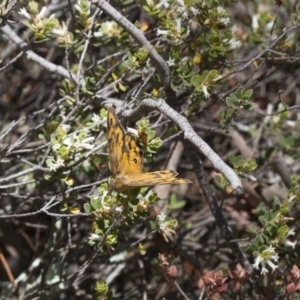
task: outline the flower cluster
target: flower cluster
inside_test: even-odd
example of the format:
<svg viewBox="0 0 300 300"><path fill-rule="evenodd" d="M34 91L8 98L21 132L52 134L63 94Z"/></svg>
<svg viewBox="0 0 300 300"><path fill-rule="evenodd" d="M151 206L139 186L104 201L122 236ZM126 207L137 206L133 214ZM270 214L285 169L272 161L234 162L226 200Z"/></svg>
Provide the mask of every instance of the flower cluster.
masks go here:
<svg viewBox="0 0 300 300"><path fill-rule="evenodd" d="M25 8L21 8L19 14L24 16L25 18L29 20L29 21L24 22L27 27L28 27L34 32L35 36L37 42L41 42L46 40L50 38L55 28L59 28L59 23L54 14L53 14L48 17L49 13L47 7L43 7L39 12L38 9L38 4L35 2L31 1L29 4L29 8L28 12Z"/></svg>
<svg viewBox="0 0 300 300"><path fill-rule="evenodd" d="M158 231L168 243L168 240L172 238L172 234L173 236L175 233L175 228L176 228L178 224L177 220L168 217L164 214L158 214L156 218L156 227Z"/></svg>
<svg viewBox="0 0 300 300"><path fill-rule="evenodd" d="M259 269L259 265L261 265L261 274L265 274L269 271L268 270L266 267L267 264L274 272L277 267L279 266L274 263L275 262L277 262L279 258L278 254L276 252L274 247L273 246L269 246L268 248L264 250L260 253L256 257L254 265L253 265L255 269Z"/></svg>
<svg viewBox="0 0 300 300"><path fill-rule="evenodd" d="M57 129L51 138L52 148L54 155L46 161L47 165L51 171L57 171L61 167L66 167L71 158L78 160L80 156L80 152L85 149L86 150L91 150L94 146L94 142L95 138L90 135L88 128L82 128L84 129L74 131L69 133L70 126L66 124L61 124Z"/></svg>

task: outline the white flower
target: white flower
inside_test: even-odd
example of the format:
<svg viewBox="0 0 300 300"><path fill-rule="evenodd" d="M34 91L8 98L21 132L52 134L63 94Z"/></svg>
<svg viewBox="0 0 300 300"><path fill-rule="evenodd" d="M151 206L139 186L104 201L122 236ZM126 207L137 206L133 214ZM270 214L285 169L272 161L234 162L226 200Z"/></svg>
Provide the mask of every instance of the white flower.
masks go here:
<svg viewBox="0 0 300 300"><path fill-rule="evenodd" d="M297 123L295 121L287 120L286 123L287 126L291 127L295 127L295 126Z"/></svg>
<svg viewBox="0 0 300 300"><path fill-rule="evenodd" d="M75 147L78 148L82 148L90 150L95 147L94 146L94 145L90 143L93 143L95 138L93 137L88 137L82 140L83 141L78 141L75 143Z"/></svg>
<svg viewBox="0 0 300 300"><path fill-rule="evenodd" d="M175 59L169 58L169 61L168 59L167 63L169 67L171 66L174 66L175 64Z"/></svg>
<svg viewBox="0 0 300 300"><path fill-rule="evenodd" d="M285 239L284 244L285 242L285 245L293 248L294 249L297 243L296 241L294 242L293 242L289 240ZM287 237L293 235L295 235L295 231L294 229L290 229L287 234Z"/></svg>
<svg viewBox="0 0 300 300"><path fill-rule="evenodd" d="M274 264L271 260L266 261L266 263L271 267L273 272L275 271L275 270L278 266Z"/></svg>
<svg viewBox="0 0 300 300"><path fill-rule="evenodd" d="M64 160L62 158L58 157L56 163L58 166L59 167L64 166Z"/></svg>
<svg viewBox="0 0 300 300"><path fill-rule="evenodd" d="M99 115L94 113L92 117L92 119L93 123L98 124L102 123L101 122L100 116Z"/></svg>
<svg viewBox="0 0 300 300"><path fill-rule="evenodd" d="M207 89L207 86L203 85L202 90L206 99L207 99L211 96L210 95Z"/></svg>
<svg viewBox="0 0 300 300"><path fill-rule="evenodd" d="M177 2L176 0L177 4L184 7L185 5L183 0L177 0Z"/></svg>
<svg viewBox="0 0 300 300"><path fill-rule="evenodd" d="M157 29L157 33L158 37L160 35L168 35L169 33L169 31L167 30L163 30Z"/></svg>
<svg viewBox="0 0 300 300"><path fill-rule="evenodd" d="M52 33L59 36L66 36L66 31L65 30L57 29L53 28L55 29L52 29Z"/></svg>
<svg viewBox="0 0 300 300"><path fill-rule="evenodd" d="M295 230L294 229L290 229L287 236L294 235L295 235Z"/></svg>
<svg viewBox="0 0 300 300"><path fill-rule="evenodd" d="M258 255L255 260L255 264L254 262L253 267L256 269L258 269L259 265L262 261L262 259L261 255Z"/></svg>
<svg viewBox="0 0 300 300"><path fill-rule="evenodd" d="M154 1L152 0L146 0L147 3L149 7L153 7L154 5Z"/></svg>
<svg viewBox="0 0 300 300"><path fill-rule="evenodd" d="M52 146L52 150L55 152L59 150L61 146L61 144L57 143L58 144L53 144Z"/></svg>
<svg viewBox="0 0 300 300"><path fill-rule="evenodd" d="M115 208L115 211L121 213L123 212L123 207L119 206Z"/></svg>
<svg viewBox="0 0 300 300"><path fill-rule="evenodd" d="M261 274L264 274L268 272L268 271L266 268L266 263L270 268L271 266L273 273L278 266L273 263L273 261L276 262L278 261L279 257L275 251L275 249L273 246L269 246L267 249L263 250L261 254L256 257L255 262L252 266L256 269L260 269L259 268L260 263L262 267Z"/></svg>
<svg viewBox="0 0 300 300"><path fill-rule="evenodd" d="M184 64L185 63L189 60L187 56L186 56L182 58L180 62L180 64Z"/></svg>
<svg viewBox="0 0 300 300"><path fill-rule="evenodd" d="M64 166L64 160L60 158L57 158L56 162L55 160L54 162L54 158L51 158L47 160L47 164L49 168L50 171L56 171L60 166Z"/></svg>
<svg viewBox="0 0 300 300"><path fill-rule="evenodd" d="M66 133L69 131L71 127L69 126L71 125L65 124L61 124L60 126L64 131Z"/></svg>
<svg viewBox="0 0 300 300"><path fill-rule="evenodd" d="M158 223L159 221L159 223L164 221L166 219L166 215L162 213L162 214L157 215L157 218L156 216Z"/></svg>
<svg viewBox="0 0 300 300"><path fill-rule="evenodd" d="M298 242L292 242L288 240L285 241L286 246L289 246L293 248L294 249L297 243Z"/></svg>
<svg viewBox="0 0 300 300"><path fill-rule="evenodd" d="M103 32L101 30L100 32L98 31L99 32L94 32L94 37L99 38L97 37L102 37L103 36Z"/></svg>
<svg viewBox="0 0 300 300"><path fill-rule="evenodd" d="M273 20L269 22L268 22L265 27L267 31L271 31L274 25L274 20Z"/></svg>
<svg viewBox="0 0 300 300"><path fill-rule="evenodd" d="M38 17L42 19L44 19L47 15L47 9L48 11L47 7L43 6L41 10L37 16Z"/></svg>
<svg viewBox="0 0 300 300"><path fill-rule="evenodd" d="M90 240L97 241L101 241L103 238L96 234L92 233L91 233L89 237Z"/></svg>
<svg viewBox="0 0 300 300"><path fill-rule="evenodd" d="M164 222L167 216L166 215L162 213L162 214L157 215L156 220L159 226L159 230L163 232L166 231L167 226L166 225Z"/></svg>
<svg viewBox="0 0 300 300"><path fill-rule="evenodd" d="M179 33L181 32L181 19L177 19L176 22L176 28Z"/></svg>
<svg viewBox="0 0 300 300"><path fill-rule="evenodd" d="M31 15L29 14L25 8L21 8L19 12L20 15L22 15L28 19L31 19Z"/></svg>
<svg viewBox="0 0 300 300"><path fill-rule="evenodd" d="M88 1L84 1L84 5L86 5L85 9L86 7L86 9L84 12L81 8L82 1L80 0L77 2L79 3L74 5L77 10L80 14L87 13L89 16L90 12L90 3Z"/></svg>
<svg viewBox="0 0 300 300"><path fill-rule="evenodd" d="M166 224L165 223L161 223L160 225L159 223L159 230L163 232L167 231L166 230Z"/></svg>
<svg viewBox="0 0 300 300"><path fill-rule="evenodd" d="M102 27L106 27L105 28L107 31L112 30L117 26L115 25L117 25L115 21L108 21L104 23L103 22Z"/></svg>
<svg viewBox="0 0 300 300"><path fill-rule="evenodd" d="M225 9L223 7L219 6L217 8L218 14L226 13Z"/></svg>
<svg viewBox="0 0 300 300"><path fill-rule="evenodd" d="M218 75L213 81L217 81L221 79L222 79L223 76L222 75Z"/></svg>
<svg viewBox="0 0 300 300"><path fill-rule="evenodd" d="M191 12L193 15L194 16L196 16L200 14L200 11L194 7L192 6L189 8Z"/></svg>
<svg viewBox="0 0 300 300"><path fill-rule="evenodd" d="M228 41L227 39L228 46L228 50L233 50L240 47L241 46L241 42L233 38Z"/></svg>
<svg viewBox="0 0 300 300"><path fill-rule="evenodd" d="M261 273L262 275L266 275L264 274L268 273L268 270L264 267L263 266Z"/></svg>
<svg viewBox="0 0 300 300"><path fill-rule="evenodd" d="M179 14L182 20L184 20L188 19L188 11L184 8L186 7L179 7L177 10L178 14Z"/></svg>
<svg viewBox="0 0 300 300"><path fill-rule="evenodd" d="M106 38L110 37L114 37L119 38L121 33L121 27L114 21L109 21L102 23L101 27L98 30L98 32L95 32L94 35L96 37L106 37Z"/></svg>
<svg viewBox="0 0 300 300"><path fill-rule="evenodd" d="M74 145L74 137L75 133L72 138L72 136L68 136L63 140L63 144L69 149ZM75 137L76 139L76 136Z"/></svg>
<svg viewBox="0 0 300 300"><path fill-rule="evenodd" d="M61 28L62 29L55 29L57 28L52 29L52 33L59 36L66 36L68 32L67 28L65 23L63 21Z"/></svg>
<svg viewBox="0 0 300 300"><path fill-rule="evenodd" d="M138 137L139 135L138 130L135 129L130 127L127 127L127 131L134 135L134 136Z"/></svg>
<svg viewBox="0 0 300 300"><path fill-rule="evenodd" d="M224 18L218 18L218 22L221 23L226 26L227 25L230 23L230 18L228 17Z"/></svg>
<svg viewBox="0 0 300 300"><path fill-rule="evenodd" d="M91 165L91 164L89 160L87 159L85 159L82 164L82 166L86 169L92 166Z"/></svg>
<svg viewBox="0 0 300 300"><path fill-rule="evenodd" d="M163 6L164 8L168 8L169 7L168 0L160 0L162 1L155 6L155 7L159 9L160 8Z"/></svg>
<svg viewBox="0 0 300 300"><path fill-rule="evenodd" d="M252 18L252 28L255 33L259 27L258 20L258 15L253 15Z"/></svg>

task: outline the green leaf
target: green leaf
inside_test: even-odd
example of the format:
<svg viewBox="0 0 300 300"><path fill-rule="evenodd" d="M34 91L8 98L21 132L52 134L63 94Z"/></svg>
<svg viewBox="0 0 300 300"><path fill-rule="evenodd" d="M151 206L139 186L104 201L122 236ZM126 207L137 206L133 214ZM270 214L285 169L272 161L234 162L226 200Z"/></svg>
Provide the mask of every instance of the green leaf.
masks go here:
<svg viewBox="0 0 300 300"><path fill-rule="evenodd" d="M85 203L84 206L84 211L87 213L91 213L92 209L91 210L91 205L89 203Z"/></svg>
<svg viewBox="0 0 300 300"><path fill-rule="evenodd" d="M149 224L150 228L152 231L156 229L156 223L152 221L149 221Z"/></svg>
<svg viewBox="0 0 300 300"><path fill-rule="evenodd" d="M54 181L54 178L49 174L45 174L47 175L44 175L45 180L50 181Z"/></svg>
<svg viewBox="0 0 300 300"><path fill-rule="evenodd" d="M168 209L171 210L181 209L186 205L186 201L182 200L178 200L175 194L172 194L170 198L170 203L169 201Z"/></svg>
<svg viewBox="0 0 300 300"><path fill-rule="evenodd" d="M244 104L243 103L243 108L247 110L251 110L254 109L255 106L253 102L248 102Z"/></svg>
<svg viewBox="0 0 300 300"><path fill-rule="evenodd" d="M245 161L242 156L238 156L230 155L229 158L229 162L235 167L233 168L237 168L240 167L244 165Z"/></svg>
<svg viewBox="0 0 300 300"><path fill-rule="evenodd" d="M90 202L91 202L91 207L95 210L97 210L101 208L101 204L99 199L95 198L92 198Z"/></svg>
<svg viewBox="0 0 300 300"><path fill-rule="evenodd" d="M253 89L250 89L246 91L245 94L245 95L248 99L251 98L251 97L253 93Z"/></svg>
<svg viewBox="0 0 300 300"><path fill-rule="evenodd" d="M68 210L68 206L66 202L62 202L61 204L60 202L59 208L61 211L65 211Z"/></svg>
<svg viewBox="0 0 300 300"><path fill-rule="evenodd" d="M295 141L294 137L291 136L286 138L282 136L281 135L278 139L279 144L280 144L284 147L289 150L290 149L292 149L295 145Z"/></svg>
<svg viewBox="0 0 300 300"><path fill-rule="evenodd" d="M230 107L235 107L235 105L233 99L230 97L226 97L226 104Z"/></svg>
<svg viewBox="0 0 300 300"><path fill-rule="evenodd" d="M239 99L241 99L243 96L245 91L243 87L239 87L235 93L236 97Z"/></svg>
<svg viewBox="0 0 300 300"><path fill-rule="evenodd" d="M195 75L191 78L191 82L194 87L198 87L202 81L202 80L201 76L197 75Z"/></svg>
<svg viewBox="0 0 300 300"><path fill-rule="evenodd" d="M66 177L63 181L64 182L68 185L70 186L74 184L74 179L70 177Z"/></svg>

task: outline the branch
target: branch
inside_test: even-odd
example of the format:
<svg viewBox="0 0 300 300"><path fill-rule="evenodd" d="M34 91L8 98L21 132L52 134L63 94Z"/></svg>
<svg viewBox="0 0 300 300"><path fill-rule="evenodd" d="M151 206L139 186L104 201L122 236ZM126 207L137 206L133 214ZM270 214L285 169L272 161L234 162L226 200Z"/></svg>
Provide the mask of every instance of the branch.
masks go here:
<svg viewBox="0 0 300 300"><path fill-rule="evenodd" d="M255 61L259 59L266 53L270 51L271 51L272 48L276 46L276 45L284 36L293 31L299 28L300 28L300 24L285 30L282 34L273 41L269 46L256 56L251 59L246 63L238 70L231 72L222 78L222 80L236 73L238 73L244 70L249 66Z"/></svg>
<svg viewBox="0 0 300 300"><path fill-rule="evenodd" d="M146 48L153 63L166 90L167 97L170 101L176 97L175 92L170 88L171 80L168 66L164 59L160 56L146 38L141 30L140 30L129 21L108 3L104 0L94 0L93 3L107 14L133 37L140 46Z"/></svg>
<svg viewBox="0 0 300 300"><path fill-rule="evenodd" d="M235 194L237 195L242 194L243 190L241 182L239 178L233 170L233 169L228 166L211 148L193 129L186 118L181 115L167 104L162 98L157 101L150 99L144 99L139 106L131 111L124 111L121 115L126 118L137 119L139 115L149 111L157 110L161 112L176 124L182 130L184 134L184 138L192 144L210 160L215 169L222 173L227 179L231 185Z"/></svg>
<svg viewBox="0 0 300 300"><path fill-rule="evenodd" d="M62 66L56 65L48 61L31 50L25 50L28 46L28 44L21 39L11 28L11 27L7 25L1 29L7 36L10 39L21 49L26 53L27 59L32 60L51 72L58 74L72 81L76 81L77 85L78 84L76 75L73 74L71 77L67 69L63 68Z"/></svg>
<svg viewBox="0 0 300 300"><path fill-rule="evenodd" d="M252 267L246 256L236 241L234 234L223 214L222 211L213 195L208 181L204 169L203 164L196 152L191 149L191 161L193 165L198 181L202 189L204 195L212 213L216 221L216 224L222 233L226 242L231 249L233 253L238 259L240 263L244 266L248 274L250 274L254 271Z"/></svg>

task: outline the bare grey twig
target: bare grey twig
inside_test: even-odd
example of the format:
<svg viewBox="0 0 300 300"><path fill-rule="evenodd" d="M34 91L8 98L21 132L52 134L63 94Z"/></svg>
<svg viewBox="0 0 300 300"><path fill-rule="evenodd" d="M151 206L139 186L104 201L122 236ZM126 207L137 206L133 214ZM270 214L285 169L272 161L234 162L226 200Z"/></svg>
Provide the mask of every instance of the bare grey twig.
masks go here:
<svg viewBox="0 0 300 300"><path fill-rule="evenodd" d="M167 64L163 58L158 54L146 38L142 32L122 15L113 7L106 1L102 0L96 1L95 0L91 2L93 2L98 8L102 10L106 13L121 26L133 36L133 37L141 47L145 47L149 52L149 54L159 74L164 86L170 86L170 78L169 69Z"/></svg>
<svg viewBox="0 0 300 300"><path fill-rule="evenodd" d="M217 226L221 231L224 237L227 244L232 250L233 254L236 256L239 261L246 269L249 275L253 272L252 266L244 253L237 242L234 242L235 238L234 234L232 230L222 212L222 211L213 195L204 170L203 164L201 160L196 153L192 149L191 158L195 171L198 180L206 199L211 211L215 218Z"/></svg>
<svg viewBox="0 0 300 300"><path fill-rule="evenodd" d="M234 193L238 195L242 193L243 190L241 181L233 170L210 148L208 144L204 142L201 138L194 130L189 123L186 118L181 115L172 108L162 99L155 101L151 99L146 99L141 102L139 106L131 111L125 111L122 113L122 117L129 118L135 120L139 118L139 116L149 112L153 110L158 110L165 115L175 123L182 131L184 135L184 138L194 145L198 151L202 152L210 161L216 170L220 171L224 175L231 185L234 191Z"/></svg>
<svg viewBox="0 0 300 300"><path fill-rule="evenodd" d="M266 53L271 51L274 46L286 35L291 32L299 28L300 28L300 25L297 25L287 29L270 44L267 48L262 51L257 55L251 59L246 62L241 68L230 73L223 77L221 78L224 79L236 73L239 73L244 70L249 66L255 61L259 59Z"/></svg>
<svg viewBox="0 0 300 300"><path fill-rule="evenodd" d="M1 29L7 36L10 39L21 49L24 50L27 57L27 59L31 60L37 63L42 66L49 71L57 74L69 79L69 80L73 80L74 79L78 84L79 82L76 75L74 75L70 77L68 70L67 70L61 66L57 65L54 64L45 59L37 54L31 50L26 49L27 47L27 43L22 40L12 29L10 26L6 25L5 27L1 28Z"/></svg>
<svg viewBox="0 0 300 300"><path fill-rule="evenodd" d="M132 36L141 47L145 47L149 53L149 55L155 67L166 90L167 96L167 102L172 101L176 96L172 89L170 88L171 80L169 68L166 62L157 52L149 42L144 35L142 31L141 31L122 15L113 7L105 0L93 0L92 2L100 9L106 13L121 26Z"/></svg>

